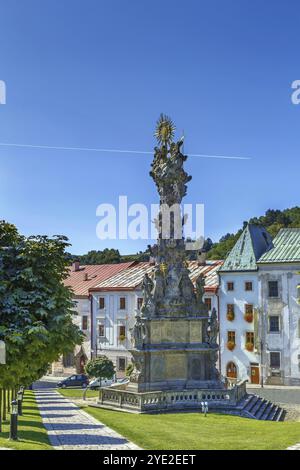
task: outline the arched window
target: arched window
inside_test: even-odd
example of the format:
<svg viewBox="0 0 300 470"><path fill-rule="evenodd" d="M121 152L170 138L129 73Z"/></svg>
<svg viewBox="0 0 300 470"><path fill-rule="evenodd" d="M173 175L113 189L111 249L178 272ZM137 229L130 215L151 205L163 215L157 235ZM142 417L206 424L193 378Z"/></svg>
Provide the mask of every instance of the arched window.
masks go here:
<svg viewBox="0 0 300 470"><path fill-rule="evenodd" d="M236 379L237 377L237 367L235 363L234 362L230 362L227 364L226 373L226 374L228 378L232 378Z"/></svg>

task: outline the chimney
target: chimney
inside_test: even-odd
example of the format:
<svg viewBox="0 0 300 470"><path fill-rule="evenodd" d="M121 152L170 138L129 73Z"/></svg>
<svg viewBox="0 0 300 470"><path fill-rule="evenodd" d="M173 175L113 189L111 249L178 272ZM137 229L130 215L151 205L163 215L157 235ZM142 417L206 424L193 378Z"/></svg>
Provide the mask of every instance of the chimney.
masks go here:
<svg viewBox="0 0 300 470"><path fill-rule="evenodd" d="M89 280L88 273L84 273L84 281L88 281Z"/></svg>
<svg viewBox="0 0 300 470"><path fill-rule="evenodd" d="M80 270L80 262L78 261L74 261L72 264L72 271L75 272L76 272Z"/></svg>
<svg viewBox="0 0 300 470"><path fill-rule="evenodd" d="M204 252L199 252L198 257L198 266L205 266L206 264L206 259L207 255L206 252L202 251Z"/></svg>

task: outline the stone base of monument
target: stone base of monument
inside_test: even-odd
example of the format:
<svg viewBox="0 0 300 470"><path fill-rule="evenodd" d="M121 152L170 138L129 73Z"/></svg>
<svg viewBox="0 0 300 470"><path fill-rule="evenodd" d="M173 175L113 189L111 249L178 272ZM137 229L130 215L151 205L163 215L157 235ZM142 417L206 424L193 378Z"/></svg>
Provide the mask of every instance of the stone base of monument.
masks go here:
<svg viewBox="0 0 300 470"><path fill-rule="evenodd" d="M232 389L220 389L212 388L176 390L167 390L144 392L137 392L127 387L124 390L124 386L107 388L100 389L98 401L94 406L128 412L139 413L153 413L187 411L201 411L203 402L207 402L209 410L239 415L239 405L247 395L246 386L246 381L236 384Z"/></svg>

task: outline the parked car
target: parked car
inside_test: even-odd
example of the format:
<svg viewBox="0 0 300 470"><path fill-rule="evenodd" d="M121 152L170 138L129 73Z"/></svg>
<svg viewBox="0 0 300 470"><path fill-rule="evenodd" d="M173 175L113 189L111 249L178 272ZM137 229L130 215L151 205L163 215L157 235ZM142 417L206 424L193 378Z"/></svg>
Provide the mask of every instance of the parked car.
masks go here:
<svg viewBox="0 0 300 470"><path fill-rule="evenodd" d="M110 387L114 382L113 380L103 379L100 382L100 378L92 380L89 384L88 387L90 390L97 390L101 387Z"/></svg>
<svg viewBox="0 0 300 470"><path fill-rule="evenodd" d="M73 387L80 387L85 388L89 385L89 381L88 377L84 374L75 374L57 383L57 387L62 388Z"/></svg>

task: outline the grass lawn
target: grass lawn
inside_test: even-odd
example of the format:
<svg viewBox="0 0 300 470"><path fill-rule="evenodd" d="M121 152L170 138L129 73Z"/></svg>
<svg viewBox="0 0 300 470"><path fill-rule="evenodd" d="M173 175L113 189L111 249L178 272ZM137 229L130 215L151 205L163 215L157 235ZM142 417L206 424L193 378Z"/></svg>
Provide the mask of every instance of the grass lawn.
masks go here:
<svg viewBox="0 0 300 470"><path fill-rule="evenodd" d="M202 415L197 413L185 413L153 415L141 415L107 410L91 407L84 407L85 411L144 449L159 450L222 450L251 450L255 449L276 450L283 450L296 443L300 442L300 422L266 422L225 415L209 414L206 418Z"/></svg>
<svg viewBox="0 0 300 470"><path fill-rule="evenodd" d="M77 389L61 389L61 388L56 390L62 395L68 398L82 398L84 390L79 388ZM91 398L100 396L99 395L99 391L96 391L88 390L86 394L86 398Z"/></svg>
<svg viewBox="0 0 300 470"><path fill-rule="evenodd" d="M47 434L42 422L37 406L34 394L32 391L26 391L24 396L23 407L23 416L18 416L18 441L8 441L9 433L9 420L4 423L2 427L2 432L0 434L0 447L5 447L20 450L51 450L52 448L49 442Z"/></svg>

